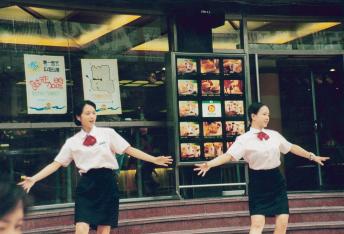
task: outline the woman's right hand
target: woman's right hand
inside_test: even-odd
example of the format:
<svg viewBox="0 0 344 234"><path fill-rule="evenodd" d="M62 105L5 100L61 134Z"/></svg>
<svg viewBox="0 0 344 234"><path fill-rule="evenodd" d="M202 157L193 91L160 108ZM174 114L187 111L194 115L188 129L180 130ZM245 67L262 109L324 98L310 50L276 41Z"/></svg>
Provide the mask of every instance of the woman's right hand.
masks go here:
<svg viewBox="0 0 344 234"><path fill-rule="evenodd" d="M19 183L17 184L21 186L22 186L24 190L25 190L28 194L30 190L33 185L34 185L36 181L31 177L28 177L24 176L22 177L23 181Z"/></svg>
<svg viewBox="0 0 344 234"><path fill-rule="evenodd" d="M195 164L196 169L195 167L194 170L194 171L198 171L197 175L200 176L204 177L207 172L208 172L211 167L209 166L207 162L199 164Z"/></svg>

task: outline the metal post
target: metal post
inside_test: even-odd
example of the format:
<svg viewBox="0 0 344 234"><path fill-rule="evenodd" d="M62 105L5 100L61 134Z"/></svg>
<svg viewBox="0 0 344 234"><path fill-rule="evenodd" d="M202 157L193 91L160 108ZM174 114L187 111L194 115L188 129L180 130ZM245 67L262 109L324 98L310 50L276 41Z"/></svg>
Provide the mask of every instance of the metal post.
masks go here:
<svg viewBox="0 0 344 234"><path fill-rule="evenodd" d="M318 121L317 117L316 98L315 88L314 81L314 76L313 71L310 72L311 84L312 101L313 109L313 118L316 124L317 120ZM315 129L314 135L315 139L316 153L318 155L320 154L319 141L319 135L317 129ZM322 174L321 167L318 163L317 165L318 173L318 180L320 188L323 186Z"/></svg>

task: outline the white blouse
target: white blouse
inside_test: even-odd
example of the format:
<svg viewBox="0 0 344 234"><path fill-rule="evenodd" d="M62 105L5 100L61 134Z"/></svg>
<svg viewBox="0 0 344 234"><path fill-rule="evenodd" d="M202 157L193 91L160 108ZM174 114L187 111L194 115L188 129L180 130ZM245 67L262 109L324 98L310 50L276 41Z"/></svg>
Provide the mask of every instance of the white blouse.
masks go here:
<svg viewBox="0 0 344 234"><path fill-rule="evenodd" d="M88 134L83 130L77 133L73 136L66 140L65 144L62 147L55 159L55 161L61 163L64 167L68 166L74 159L76 166L79 170L80 173L86 173L89 169L101 168L118 169L118 164L116 159L114 155L116 153L121 154L131 145L114 130L110 128L99 128L94 126L89 134L90 135L96 138L97 142L92 146L84 146L83 143Z"/></svg>
<svg viewBox="0 0 344 234"><path fill-rule="evenodd" d="M280 157L280 153L286 154L291 150L292 144L286 140L283 136L276 131L267 129L261 130L265 133L269 135L269 140L260 140L256 135L261 131L251 127L249 131L242 135L238 136L236 140L227 151L225 155L230 155L236 162L242 158L248 163L250 168L254 170L263 170L272 169L277 167L281 164Z"/></svg>

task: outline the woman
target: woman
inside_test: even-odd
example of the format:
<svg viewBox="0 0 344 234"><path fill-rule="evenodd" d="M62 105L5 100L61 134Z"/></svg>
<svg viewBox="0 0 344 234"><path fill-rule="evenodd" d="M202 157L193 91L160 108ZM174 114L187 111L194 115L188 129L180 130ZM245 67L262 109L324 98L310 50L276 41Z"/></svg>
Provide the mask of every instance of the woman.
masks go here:
<svg viewBox="0 0 344 234"><path fill-rule="evenodd" d="M0 183L0 234L18 234L22 233L23 219L24 221L24 215L26 212L28 204L26 195L24 190L20 187L14 184L9 183L4 181Z"/></svg>
<svg viewBox="0 0 344 234"><path fill-rule="evenodd" d="M195 171L198 171L198 175L204 176L209 169L223 164L231 160L236 161L242 158L249 164L249 188L248 192L249 200L249 207L251 219L250 234L262 233L265 223L265 216L269 217L274 216L276 217L275 233L286 233L289 215L289 209L285 182L278 168L281 164L280 157L280 153L286 154L290 152L298 156L303 157L322 165L324 161L330 158L317 156L312 153L305 150L299 146L290 143L276 131L265 129L269 121L269 108L265 105L261 103L254 103L249 107L248 112L251 127L249 131L242 135L237 137L236 141L230 147L227 152L206 163L196 164Z"/></svg>
<svg viewBox="0 0 344 234"><path fill-rule="evenodd" d="M148 161L161 166L167 166L172 163L171 157L159 156L161 157L154 157L130 146L129 143L111 128L99 128L95 126L96 118L96 105L92 102L87 100L76 106L74 111L75 123L83 128L77 133L67 140L53 162L31 177L27 177L20 183L27 192L37 182L53 173L62 166L67 167L73 160L81 175L81 178L76 189L75 208L75 212L76 234L88 233L90 228L96 228L98 234L109 234L111 227L117 227L118 219L118 211L119 197L117 185L114 175L114 169L118 169L118 163L114 157L114 153L121 154L125 153L142 160Z"/></svg>

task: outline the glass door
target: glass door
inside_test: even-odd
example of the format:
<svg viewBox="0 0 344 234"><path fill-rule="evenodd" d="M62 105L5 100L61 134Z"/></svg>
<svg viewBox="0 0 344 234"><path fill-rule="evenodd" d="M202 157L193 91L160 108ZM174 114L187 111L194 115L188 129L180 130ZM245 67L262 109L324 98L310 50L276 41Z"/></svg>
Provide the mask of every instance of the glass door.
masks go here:
<svg viewBox="0 0 344 234"><path fill-rule="evenodd" d="M321 155L327 155L332 158L325 166L321 168L322 182L322 188L328 190L344 188L344 130L344 88L343 57L339 56L337 57L330 57L324 62L311 64L311 79L313 80L314 88L314 100L317 118L315 125L317 131L318 143L318 150Z"/></svg>
<svg viewBox="0 0 344 234"><path fill-rule="evenodd" d="M256 56L258 67L256 82L258 99L269 106L271 111L271 117L269 128L277 130L291 142L317 154L330 156L331 160L324 167L320 167L309 161L288 153L282 160L282 169L287 180L288 190L293 191L301 191L327 189L339 189L344 188L343 177L343 144L344 122L342 121L344 112L343 103L344 98L343 91L343 81L342 56L270 56Z"/></svg>

